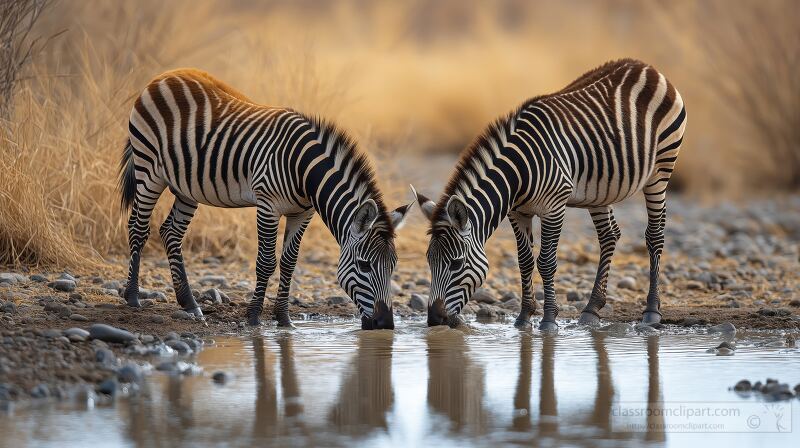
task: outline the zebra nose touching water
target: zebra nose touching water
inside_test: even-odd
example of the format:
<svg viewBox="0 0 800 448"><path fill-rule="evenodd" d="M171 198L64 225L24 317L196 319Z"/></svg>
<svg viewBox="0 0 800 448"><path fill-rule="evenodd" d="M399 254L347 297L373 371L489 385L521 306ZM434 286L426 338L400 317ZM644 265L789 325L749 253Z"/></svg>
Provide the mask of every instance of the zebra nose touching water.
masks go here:
<svg viewBox="0 0 800 448"><path fill-rule="evenodd" d="M539 328L549 332L557 329L554 278L556 270L556 253L566 207L587 208L594 223L600 244L600 259L591 297L581 314L579 323L592 325L599 322L599 311L606 303L606 288L611 259L620 234L611 206L643 190L648 219L645 235L650 264L650 287L642 320L646 323L659 322L661 318L658 279L666 218L666 189L678 155L686 123L686 114L681 96L669 81L652 67L640 61L626 59L608 63L585 74L557 93L531 98L508 115L494 122L463 154L438 204L415 192L422 211L430 221L430 240L427 256L432 276L428 317L428 325L459 324L458 315L473 293L485 280L489 265L483 246L502 221L508 216L516 238L522 290L521 311L514 325L521 327L527 326L537 307L531 283L534 266L538 265L544 288L543 316ZM535 215L541 219L541 247L537 258L533 253L532 220Z"/></svg>
<svg viewBox="0 0 800 448"><path fill-rule="evenodd" d="M135 102L129 121L129 136L121 163L120 187L123 207L130 209L129 230L130 262L128 280L124 296L130 306L139 307L138 282L141 253L149 234L151 213L160 195L167 187L175 196L174 204L159 232L167 252L177 301L183 309L202 318L202 313L192 294L185 270L181 248L183 237L199 204L230 208L257 207L258 252L256 267L257 284L247 311L247 320L252 325L258 325L269 277L276 271L276 243L280 217L286 217L277 298L274 305L274 317L280 326L291 326L288 311L288 295L302 237L314 213L318 213L341 248L336 279L354 301L362 317L362 328L393 328L390 280L397 261L393 232L399 228L413 203L388 211L378 190L373 171L365 155L350 138L330 124L288 109L258 105L227 85L202 71L185 69L165 73L152 80Z"/></svg>

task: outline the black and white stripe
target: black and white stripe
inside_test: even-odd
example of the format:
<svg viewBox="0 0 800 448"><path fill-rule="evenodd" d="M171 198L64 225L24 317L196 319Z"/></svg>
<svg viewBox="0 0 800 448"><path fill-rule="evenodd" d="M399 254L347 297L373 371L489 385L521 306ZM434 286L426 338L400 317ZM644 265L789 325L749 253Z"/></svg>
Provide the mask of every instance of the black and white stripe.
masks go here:
<svg viewBox="0 0 800 448"><path fill-rule="evenodd" d="M168 187L176 196L171 212L159 231L166 248L178 302L187 311L203 316L188 286L181 250L182 239L198 205L205 204L220 207L256 207L258 230L257 286L247 313L250 324L257 324L269 279L276 269L276 246L279 218L286 217L275 318L282 325L291 325L288 314L288 293L303 234L316 211L341 247L337 277L342 287L358 306L365 327L387 328L393 325L391 314L390 277L396 263L393 232L402 222L411 204L388 213L368 161L352 140L332 125L288 109L257 105L232 88L203 72L195 70L178 70L156 77L136 100L129 122L129 139L122 161L121 185L123 206L130 208L129 235L131 258L129 277L125 296L130 306L138 306L138 274L141 251L148 236L151 213L161 193Z"/></svg>
<svg viewBox="0 0 800 448"><path fill-rule="evenodd" d="M539 328L556 329L555 277L557 248L566 207L588 208L601 244L601 255L591 299L582 313L581 322L589 324L599 321L598 311L604 306L609 266L620 232L610 207L640 191L644 192L649 221L645 235L650 256L650 288L643 320L656 323L661 318L658 285L659 262L663 247L666 210L665 193L681 144L686 123L686 114L681 96L662 74L640 61L627 59L608 63L587 73L557 93L533 98L507 116L493 123L465 153L438 204L418 194L418 201L431 222L431 238L428 255L432 278L429 324L452 323L476 288L484 281L488 268L484 244L503 219L509 218L516 237L522 285L522 309L516 325L525 325L537 309L530 284L536 260L544 285L544 315ZM541 250L534 260L531 229L533 216L539 216L542 224Z"/></svg>

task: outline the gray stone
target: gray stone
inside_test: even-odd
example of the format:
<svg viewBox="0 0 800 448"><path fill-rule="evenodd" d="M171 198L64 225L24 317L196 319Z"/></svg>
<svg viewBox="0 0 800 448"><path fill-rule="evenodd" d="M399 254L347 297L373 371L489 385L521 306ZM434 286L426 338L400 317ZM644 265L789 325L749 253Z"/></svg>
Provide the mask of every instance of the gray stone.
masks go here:
<svg viewBox="0 0 800 448"><path fill-rule="evenodd" d="M120 343L126 343L135 340L136 338L132 333L115 327L103 324L95 324L89 327L90 338L94 339L98 339L105 342Z"/></svg>
<svg viewBox="0 0 800 448"><path fill-rule="evenodd" d="M710 327L707 332L711 334L716 333L735 333L736 329L734 325L730 322L726 322Z"/></svg>
<svg viewBox="0 0 800 448"><path fill-rule="evenodd" d="M176 310L171 314L171 318L177 320L192 320L193 316L187 312L183 310Z"/></svg>
<svg viewBox="0 0 800 448"><path fill-rule="evenodd" d="M341 296L332 296L327 299L327 300L330 305L340 305L346 303L349 299L345 297Z"/></svg>
<svg viewBox="0 0 800 448"><path fill-rule="evenodd" d="M33 274L28 278L32 281L38 283L45 283L49 282L49 280L46 276L38 274Z"/></svg>
<svg viewBox="0 0 800 448"><path fill-rule="evenodd" d="M629 324L625 323L613 323L600 328L601 331L604 331L612 335L619 336L624 336L633 331L633 327Z"/></svg>
<svg viewBox="0 0 800 448"><path fill-rule="evenodd" d="M640 322L634 328L635 331L639 333L646 334L654 334L658 332L655 328L650 325Z"/></svg>
<svg viewBox="0 0 800 448"><path fill-rule="evenodd" d="M628 276L621 278L617 285L620 288L624 289L635 290L636 288L636 280L632 277Z"/></svg>
<svg viewBox="0 0 800 448"><path fill-rule="evenodd" d="M428 302L428 296L420 294L412 293L409 303L409 307L416 311L422 312L426 311Z"/></svg>
<svg viewBox="0 0 800 448"><path fill-rule="evenodd" d="M478 288L473 294L471 300L472 300L478 303L492 304L497 301L494 296L491 292L484 288Z"/></svg>
<svg viewBox="0 0 800 448"><path fill-rule="evenodd" d="M81 322L89 321L89 320L86 316L76 313L74 313L69 315L69 319L75 321L83 321Z"/></svg>
<svg viewBox="0 0 800 448"><path fill-rule="evenodd" d="M420 278L415 281L415 284L419 286L425 286L429 287L430 285L430 280L426 278Z"/></svg>
<svg viewBox="0 0 800 448"><path fill-rule="evenodd" d="M81 336L85 339L89 337L90 333L87 331L83 329L75 327L74 327L63 331L63 334L68 337L71 336L75 335L77 336Z"/></svg>
<svg viewBox="0 0 800 448"><path fill-rule="evenodd" d="M520 310L521 308L521 301L515 298L510 300L503 302L500 306L508 310L515 311Z"/></svg>
<svg viewBox="0 0 800 448"><path fill-rule="evenodd" d="M576 291L569 291L566 295L566 297L567 301L572 302L577 302L582 300L582 295L580 292Z"/></svg>
<svg viewBox="0 0 800 448"><path fill-rule="evenodd" d="M44 311L52 313L57 314L62 317L67 317L72 314L71 310L67 305L57 302L47 302L44 307Z"/></svg>
<svg viewBox="0 0 800 448"><path fill-rule="evenodd" d="M752 389L752 385L750 381L745 379L738 381L737 383L734 387L734 390L738 392L750 392Z"/></svg>
<svg viewBox="0 0 800 448"><path fill-rule="evenodd" d="M171 348L181 354L188 354L192 353L192 350L186 342L179 340L170 339L165 342L167 346Z"/></svg>
<svg viewBox="0 0 800 448"><path fill-rule="evenodd" d="M199 279L199 283L204 286L210 286L227 287L228 285L227 281L225 277L221 275L205 275Z"/></svg>
<svg viewBox="0 0 800 448"><path fill-rule="evenodd" d="M393 295L391 296L402 295L403 291L403 290L400 286L396 281L392 280L390 285L391 289L391 293Z"/></svg>
<svg viewBox="0 0 800 448"><path fill-rule="evenodd" d="M37 385L31 389L30 393L33 398L45 398L50 396L50 387L46 384L42 383Z"/></svg>
<svg viewBox="0 0 800 448"><path fill-rule="evenodd" d="M20 274L14 273L0 273L0 284L6 283L7 284L14 284L27 281L26 277Z"/></svg>
<svg viewBox="0 0 800 448"><path fill-rule="evenodd" d="M506 292L502 295L500 300L503 302L508 302L513 300L520 301L520 299L516 292L511 291L507 291L509 292Z"/></svg>
<svg viewBox="0 0 800 448"><path fill-rule="evenodd" d="M4 303L0 307L0 312L6 313L9 314L16 314L17 312L17 307L14 302L9 301Z"/></svg>
<svg viewBox="0 0 800 448"><path fill-rule="evenodd" d="M48 284L48 286L55 290L65 292L73 292L76 288L76 284L73 280L65 279L58 279Z"/></svg>
<svg viewBox="0 0 800 448"><path fill-rule="evenodd" d="M495 309L489 306L481 305L478 309L476 313L476 317L481 320L488 321L496 320L498 318L498 314Z"/></svg>
<svg viewBox="0 0 800 448"><path fill-rule="evenodd" d="M46 329L42 331L42 336L43 336L49 339L54 339L59 337L62 336L62 332L60 330L54 329Z"/></svg>
<svg viewBox="0 0 800 448"><path fill-rule="evenodd" d="M109 281L102 284L101 287L105 289L119 290L120 289L124 287L120 281L113 280L115 281Z"/></svg>
<svg viewBox="0 0 800 448"><path fill-rule="evenodd" d="M77 284L78 282L78 280L72 275L68 273L65 272L59 275L59 279L68 280L73 282Z"/></svg>
<svg viewBox="0 0 800 448"><path fill-rule="evenodd" d="M104 347L100 347L95 350L95 361L102 364L107 365L113 365L116 361L116 357L113 352L109 349Z"/></svg>
<svg viewBox="0 0 800 448"><path fill-rule="evenodd" d="M96 391L99 393L112 396L116 395L118 384L118 380L114 377L110 377L100 383L97 387Z"/></svg>
<svg viewBox="0 0 800 448"><path fill-rule="evenodd" d="M702 325L705 321L701 319L693 317L685 317L680 323L680 325L687 327L689 327L697 325Z"/></svg>
<svg viewBox="0 0 800 448"><path fill-rule="evenodd" d="M150 296L150 298L160 303L164 303L168 302L168 298L167 298L166 294L160 291L153 291Z"/></svg>
<svg viewBox="0 0 800 448"><path fill-rule="evenodd" d="M216 304L230 303L229 297L224 293L215 288L211 288L203 292L200 296L200 302L210 302Z"/></svg>
<svg viewBox="0 0 800 448"><path fill-rule="evenodd" d="M148 319L150 322L160 324L165 322L166 320L163 316L159 315L150 315Z"/></svg>
<svg viewBox="0 0 800 448"><path fill-rule="evenodd" d="M120 383L138 383L142 381L143 375L141 369L137 364L133 363L129 363L117 370L117 377Z"/></svg>

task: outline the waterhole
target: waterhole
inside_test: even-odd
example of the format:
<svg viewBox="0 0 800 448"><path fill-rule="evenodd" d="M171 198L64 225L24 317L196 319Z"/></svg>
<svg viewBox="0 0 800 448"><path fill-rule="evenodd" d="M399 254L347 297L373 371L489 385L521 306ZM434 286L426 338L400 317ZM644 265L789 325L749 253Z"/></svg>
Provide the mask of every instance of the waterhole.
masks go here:
<svg viewBox="0 0 800 448"><path fill-rule="evenodd" d="M570 445L589 446L652 445L686 446L692 442L723 446L791 444L800 440L800 401L769 402L759 395L743 396L728 389L743 377L753 380L774 377L793 386L800 381L800 350L784 346L780 333L740 333L732 338L737 348L730 357L707 352L727 338L698 332L663 331L655 335L614 335L607 332L563 329L556 337L514 330L509 324L473 324L470 331L425 327L424 322L403 322L396 331L357 331L357 322L305 322L290 331L265 330L250 336L219 336L190 360L203 370L195 376L172 376L153 371L137 393L103 406L89 403L45 403L20 406L0 416L0 446L31 446L55 444L62 446L409 446ZM229 380L221 386L210 379L216 371L227 372Z"/></svg>

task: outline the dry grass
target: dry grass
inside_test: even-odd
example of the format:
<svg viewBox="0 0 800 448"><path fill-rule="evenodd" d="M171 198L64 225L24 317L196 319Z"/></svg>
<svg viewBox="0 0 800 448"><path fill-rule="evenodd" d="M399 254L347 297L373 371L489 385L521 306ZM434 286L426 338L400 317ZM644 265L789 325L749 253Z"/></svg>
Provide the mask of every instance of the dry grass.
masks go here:
<svg viewBox="0 0 800 448"><path fill-rule="evenodd" d="M704 63L711 53L692 35L706 20L675 27L673 11L664 14L664 6L634 1L520 2L511 0L474 4L460 1L292 2L112 2L63 0L41 18L35 33L46 36L65 28L69 31L49 44L32 66L32 75L13 96L14 112L0 141L0 263L70 265L127 253L125 218L117 211L116 170L132 100L150 77L170 68L194 66L211 72L259 102L288 106L336 120L382 161L377 168L391 206L408 200L403 174L389 161L408 152L459 151L492 119L530 96L558 89L584 71L608 59L631 55L655 64L680 88L690 113L690 129L677 173L690 191L729 191L748 177L745 168L727 156L731 148L747 140L752 155L773 144L758 136L789 132L790 128L772 118L732 134L729 122L719 113L723 87L741 78L779 93L793 93L784 116L796 121L797 72L756 76L730 69L722 56L713 56L733 81L711 84L708 77L723 69ZM187 251L251 257L255 246L254 211L201 208L187 235ZM324 250L334 250L332 241L316 219L307 235ZM755 54L766 23L754 21L739 26L750 27ZM160 224L172 200L163 198L153 221ZM791 133L782 137L782 150L797 156ZM401 235L401 246L417 246L425 240ZM717 10L714 23L731 21L725 8ZM791 9L789 2L769 2L771 7ZM156 231L149 247L161 253ZM765 171L785 168L772 162ZM788 43L796 56L797 47L796 40ZM753 58L752 68L757 72L759 59ZM727 48L728 60L737 52Z"/></svg>

